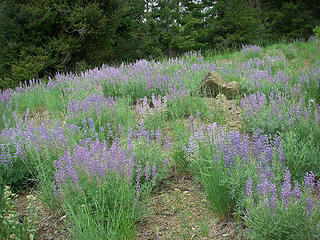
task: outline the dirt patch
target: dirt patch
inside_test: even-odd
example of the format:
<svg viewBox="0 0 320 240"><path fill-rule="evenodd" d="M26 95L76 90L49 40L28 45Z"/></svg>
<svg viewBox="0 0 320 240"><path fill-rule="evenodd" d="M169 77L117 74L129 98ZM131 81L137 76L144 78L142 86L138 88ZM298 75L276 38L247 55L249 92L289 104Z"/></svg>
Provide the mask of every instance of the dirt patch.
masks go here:
<svg viewBox="0 0 320 240"><path fill-rule="evenodd" d="M243 231L244 226L239 225L235 220L234 218L230 218L221 219L214 224L210 230L210 231L209 235L210 239L222 240L237 239L247 240L244 230Z"/></svg>
<svg viewBox="0 0 320 240"><path fill-rule="evenodd" d="M224 95L220 94L215 98L204 98L204 101L211 111L221 111L221 114L223 114L225 119L224 118L225 125L229 131L237 131L241 130L242 127L241 122L241 109L239 105L237 100L228 100Z"/></svg>
<svg viewBox="0 0 320 240"><path fill-rule="evenodd" d="M46 126L49 126L50 124L51 114L48 109L47 109L44 107L40 107L36 109L29 112L30 111L25 112L22 116L23 119L27 121L28 124L32 125L41 126L43 122Z"/></svg>
<svg viewBox="0 0 320 240"><path fill-rule="evenodd" d="M36 233L36 240L64 240L68 239L68 232L66 227L63 222L63 218L59 217L53 212L48 209L41 201L37 193L31 189L32 190L25 191L19 194L18 198L16 200L16 210L19 214L19 218L21 221L28 216L28 207L29 201L27 197L31 195L36 198L34 205L38 210L38 216L37 221L38 221Z"/></svg>
<svg viewBox="0 0 320 240"><path fill-rule="evenodd" d="M220 220L212 214L202 193L201 188L194 180L191 176L172 176L169 184L165 184L159 189L153 193L147 207L150 208L149 216L142 222L138 223L135 240L149 240L172 239L176 240L185 239L234 239L237 235L237 229L232 221L228 222L224 221L220 225Z"/></svg>

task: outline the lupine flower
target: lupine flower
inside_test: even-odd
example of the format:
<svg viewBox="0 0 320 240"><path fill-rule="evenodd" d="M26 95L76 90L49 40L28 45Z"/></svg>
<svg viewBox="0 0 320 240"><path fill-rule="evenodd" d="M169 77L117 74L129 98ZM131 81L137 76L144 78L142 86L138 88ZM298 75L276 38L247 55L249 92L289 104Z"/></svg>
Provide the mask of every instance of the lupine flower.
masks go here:
<svg viewBox="0 0 320 240"><path fill-rule="evenodd" d="M152 179L154 183L156 178L157 169L155 164L153 164L152 169Z"/></svg>
<svg viewBox="0 0 320 240"><path fill-rule="evenodd" d="M276 185L272 183L270 185L270 195L271 193L270 202L269 200L271 212L273 212L277 204L277 192Z"/></svg>
<svg viewBox="0 0 320 240"><path fill-rule="evenodd" d="M190 127L193 131L194 127L194 118L192 114L191 114L189 118L190 122Z"/></svg>
<svg viewBox="0 0 320 240"><path fill-rule="evenodd" d="M296 182L295 185L295 189L294 187L293 194L294 196L297 201L300 201L302 194L299 184Z"/></svg>
<svg viewBox="0 0 320 240"><path fill-rule="evenodd" d="M304 178L304 183L305 187L311 191L312 192L314 191L315 183L315 175L311 172L307 172Z"/></svg>
<svg viewBox="0 0 320 240"><path fill-rule="evenodd" d="M165 139L165 147L166 149L170 149L172 146L172 142L169 135L167 135Z"/></svg>
<svg viewBox="0 0 320 240"><path fill-rule="evenodd" d="M250 199L251 199L252 195L252 180L250 176L249 177L247 181L246 188L247 198Z"/></svg>
<svg viewBox="0 0 320 240"><path fill-rule="evenodd" d="M282 184L281 196L284 206L287 206L290 200L291 194L292 196L291 185L291 181L290 179L291 175L289 170L287 169L284 176L284 180Z"/></svg>
<svg viewBox="0 0 320 240"><path fill-rule="evenodd" d="M265 209L269 205L268 198L270 191L270 184L271 184L268 180L266 174L262 173L259 174L260 178L260 181L256 188L258 194L262 196L263 198L264 205Z"/></svg>
<svg viewBox="0 0 320 240"><path fill-rule="evenodd" d="M147 181L150 180L150 167L148 162L147 161L145 168L145 178Z"/></svg>
<svg viewBox="0 0 320 240"><path fill-rule="evenodd" d="M262 50L259 46L255 45L242 45L242 50L241 50L245 56L246 55L247 55L251 53L258 53L262 51Z"/></svg>
<svg viewBox="0 0 320 240"><path fill-rule="evenodd" d="M140 181L142 175L142 171L140 163L139 165L138 163L136 167L137 169L136 184L136 195L135 199L138 200L139 200L141 192L141 188Z"/></svg>
<svg viewBox="0 0 320 240"><path fill-rule="evenodd" d="M156 131L156 141L160 143L161 143L162 136L161 135L161 130L159 127Z"/></svg>
<svg viewBox="0 0 320 240"><path fill-rule="evenodd" d="M309 195L306 200L306 211L309 216L312 215L313 198L311 195Z"/></svg>

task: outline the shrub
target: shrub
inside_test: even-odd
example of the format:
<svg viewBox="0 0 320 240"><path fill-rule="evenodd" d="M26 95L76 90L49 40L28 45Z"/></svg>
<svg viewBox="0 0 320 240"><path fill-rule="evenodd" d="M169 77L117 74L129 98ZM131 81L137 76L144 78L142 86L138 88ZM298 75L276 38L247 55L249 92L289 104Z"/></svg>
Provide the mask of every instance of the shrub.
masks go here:
<svg viewBox="0 0 320 240"><path fill-rule="evenodd" d="M317 36L319 39L320 37L320 26L316 26L313 30L313 31L316 37Z"/></svg>

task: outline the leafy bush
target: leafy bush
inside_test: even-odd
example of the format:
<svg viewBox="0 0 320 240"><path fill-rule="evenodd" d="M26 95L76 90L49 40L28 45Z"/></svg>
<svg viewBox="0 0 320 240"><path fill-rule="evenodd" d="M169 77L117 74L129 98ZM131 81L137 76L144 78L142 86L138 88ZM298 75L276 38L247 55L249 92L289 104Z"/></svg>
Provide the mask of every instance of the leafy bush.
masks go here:
<svg viewBox="0 0 320 240"><path fill-rule="evenodd" d="M319 39L320 37L320 26L316 26L313 30L313 31L316 37L317 36Z"/></svg>

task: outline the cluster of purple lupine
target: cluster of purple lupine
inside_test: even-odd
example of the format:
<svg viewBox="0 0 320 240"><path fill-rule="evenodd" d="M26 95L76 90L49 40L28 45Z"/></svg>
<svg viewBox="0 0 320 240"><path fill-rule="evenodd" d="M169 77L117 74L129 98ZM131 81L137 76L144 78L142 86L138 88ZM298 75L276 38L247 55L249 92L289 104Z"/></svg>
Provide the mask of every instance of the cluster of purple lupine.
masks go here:
<svg viewBox="0 0 320 240"><path fill-rule="evenodd" d="M207 149L214 149L214 154L213 159L218 167L222 161L227 170L236 165L235 162L239 160L241 165L247 164L248 162L253 161L257 163L260 169L267 172L274 162L275 157L278 157L282 165L284 162L284 157L282 145L279 136L271 143L266 135L262 135L258 132L251 137L240 133L236 131L227 132L223 127L218 126L214 123L207 126L203 124L202 128L193 130L189 138L188 145L182 147L185 153L188 158L194 159L198 157L200 147ZM192 130L192 123L191 128Z"/></svg>
<svg viewBox="0 0 320 240"><path fill-rule="evenodd" d="M6 90L0 92L0 102L3 103L9 101L14 93L14 90L10 89L6 89Z"/></svg>
<svg viewBox="0 0 320 240"><path fill-rule="evenodd" d="M92 111L95 110L97 115L104 111L108 108L110 108L114 107L117 102L117 98L116 97L114 98L110 96L106 99L103 94L93 94L89 96L82 100L74 100L70 101L67 105L67 114L68 118L72 118L76 117L79 113L87 113Z"/></svg>
<svg viewBox="0 0 320 240"><path fill-rule="evenodd" d="M1 164L5 164L19 157L24 157L25 152L21 149L36 149L39 153L43 147L55 149L55 148L64 149L68 146L71 146L71 139L76 136L88 137L91 136L98 137L99 134L94 127L94 123L91 118L83 119L84 127L82 128L74 124L66 124L62 126L60 122L56 122L54 127L50 128L43 122L40 126L31 121L27 121L28 115L25 116L25 121L18 120L15 128L4 128L0 134L0 138L2 143L1 148L3 148L0 154ZM162 144L161 130L159 129L148 131L145 128L142 122L137 129L129 129L128 132L132 132L133 136L139 140L143 138L148 142L154 139L155 140ZM120 138L124 136L123 128L119 123L118 132L113 132L109 123L107 123L105 127L107 130L107 138L113 139L117 137ZM171 146L171 141L168 135L163 141L164 141L165 146ZM99 131L104 132L104 128L103 125Z"/></svg>
<svg viewBox="0 0 320 240"><path fill-rule="evenodd" d="M264 208L269 208L271 214L273 214L278 204L282 210L286 210L289 204L301 205L302 203L305 207L306 215L311 215L312 213L313 202L316 201L317 197L316 192L320 193L320 180L316 181L314 174L311 172L305 174L304 181L304 186L300 186L298 182L295 182L295 185L293 189L292 188L290 171L287 169L284 175L284 179L282 183L281 187L278 191L277 188L273 181L272 177L268 176L263 172L259 172L259 181L256 187L255 191L257 194L258 199ZM249 176L246 189L248 201L254 201L253 196L253 180Z"/></svg>
<svg viewBox="0 0 320 240"><path fill-rule="evenodd" d="M253 89L262 89L266 87L266 84L270 83L274 83L287 84L288 82L292 82L293 76L289 74L285 71L278 70L276 74L272 73L271 69L267 70L254 69L253 72L249 73L248 79L250 79L250 87Z"/></svg>
<svg viewBox="0 0 320 240"><path fill-rule="evenodd" d="M163 112L161 111L166 111L167 107L167 96L161 97L161 95L159 95L157 99L152 93L151 102L153 106L154 107L150 107L150 105L146 96L142 99L140 99L137 101L136 108L140 114L144 116L149 115L154 115L154 113Z"/></svg>
<svg viewBox="0 0 320 240"><path fill-rule="evenodd" d="M239 74L241 74L246 78L250 80L250 87L253 89L261 89L265 88L269 84L283 84L286 88L286 92L290 91L294 95L303 95L300 91L301 85L305 85L309 88L314 86L319 87L320 83L320 69L318 65L316 65L310 69L304 70L299 75L297 84L293 84L293 75L288 73L286 70L279 70L273 75L272 68L272 63L282 59L274 59L270 62L259 59L256 60L249 60L247 63L254 62L254 64L243 67ZM282 65L285 65L285 61L283 61Z"/></svg>
<svg viewBox="0 0 320 240"><path fill-rule="evenodd" d="M59 159L54 163L56 170L55 176L56 182L54 189L59 192L59 189L63 188L64 184L68 181L77 186L80 178L79 175L84 174L90 178L96 178L102 181L105 180L106 174L112 173L123 177L128 181L133 181L134 172L136 172L135 185L136 183L136 199L139 199L141 191L141 186L142 180L155 182L158 167L155 163L150 167L148 162L146 163L141 163L140 160L135 158L133 141L144 140L146 144L150 143L152 140L168 149L170 148L172 144L170 139L167 135L163 140L160 129L148 131L144 128L143 124L140 124L138 129L132 130L134 129L129 128L127 134L127 147L121 146L118 136L121 137L122 131L121 127L118 134L110 133L115 139L109 147L105 140L101 142L97 137L94 141L91 137L84 140L80 140L79 144L75 144L72 148L69 147ZM167 164L167 159L164 159L162 163L165 165ZM142 165L146 166L142 170Z"/></svg>
<svg viewBox="0 0 320 240"><path fill-rule="evenodd" d="M79 182L79 178L78 174L82 171L90 178L98 178L104 180L106 174L111 173L119 174L129 180L132 178L134 164L134 160L130 157L126 150L121 148L118 140L115 140L109 148L106 142L101 142L98 140L87 139L81 143L74 146L74 150L71 152L70 148L56 161L54 163L56 170L55 177L58 188L61 188L66 182L68 180L75 184Z"/></svg>
<svg viewBox="0 0 320 240"><path fill-rule="evenodd" d="M285 95L284 95L279 92L271 91L269 98L269 102L272 109L272 114L281 121L287 120L293 126L297 121L313 119L317 125L319 122L320 105L316 103L311 99L309 99L308 106L306 107L304 102L304 98L302 96L298 104L288 101ZM248 96L244 95L241 101L241 106L244 110L246 114L246 117L250 117L260 112L263 107L267 106L266 95L258 91L255 93ZM271 118L271 111L269 115L270 120Z"/></svg>
<svg viewBox="0 0 320 240"><path fill-rule="evenodd" d="M1 155L0 159L6 159L12 161L18 158L22 158L25 159L25 154L27 150L34 149L40 153L43 147L54 149L58 148L62 149L69 145L71 137L76 134L80 133L79 129L73 124L62 127L58 121L56 124L56 126L50 129L43 123L39 126L31 121L25 123L18 121L15 128L7 128L3 129L0 135L1 142L3 142L3 147L6 149L10 149L10 152L6 151L1 151ZM0 164L2 164L6 161L0 160Z"/></svg>
<svg viewBox="0 0 320 240"><path fill-rule="evenodd" d="M235 63L235 69L237 69L237 72L240 72L248 74L252 73L253 70L260 70L264 69L270 73L270 72L274 66L280 63L282 65L286 65L287 60L286 59L284 55L277 55L273 56L264 56L261 58L250 58L248 61Z"/></svg>
<svg viewBox="0 0 320 240"><path fill-rule="evenodd" d="M90 88L95 88L101 86L118 86L123 84L140 83L144 86L147 91L154 89L159 89L162 93L172 94L178 91L180 95L187 90L181 80L181 79L185 79L187 75L193 74L194 71L203 69L206 71L215 67L215 65L208 62L204 62L204 60L200 53L193 53L187 53L183 58L170 58L167 62L139 60L135 63L129 64L122 64L117 68L103 65L99 68L92 69L81 73L75 73L63 74L57 73L53 79L49 77L47 82L45 83L39 80L32 79L23 83L14 89L10 89L0 92L0 102L2 103L11 99L14 94L34 90L40 87L44 89L52 90L58 88L67 95L72 90L73 95L80 91L90 92ZM178 65L181 70L176 70L172 74L169 69Z"/></svg>
<svg viewBox="0 0 320 240"><path fill-rule="evenodd" d="M262 50L259 46L255 45L242 45L242 49L241 50L244 55L247 55L253 53L258 53L262 51Z"/></svg>
<svg viewBox="0 0 320 240"><path fill-rule="evenodd" d="M93 82L97 85L109 87L118 87L121 85L125 85L134 83L138 83L145 87L146 90L148 91L152 89L158 89L162 92L166 92L170 89L175 87L179 89L183 87L183 83L178 79L182 79L183 76L181 76L182 72L177 71L179 77L177 77L168 73L168 68L165 64L158 62L148 62L145 60L141 60L133 64L126 65L122 64L119 68L115 68L106 66L87 71L78 76L79 75L60 75L56 76L57 82L65 83L71 80L73 82L85 79L85 80Z"/></svg>
<svg viewBox="0 0 320 240"><path fill-rule="evenodd" d="M248 118L249 117L253 115L260 111L262 107L266 106L267 102L267 100L265 94L264 94L259 91L257 92L248 96L245 93L241 100L241 104L240 102L242 108L245 112Z"/></svg>
<svg viewBox="0 0 320 240"><path fill-rule="evenodd" d="M271 69L274 64L280 61L285 64L285 60L283 56L276 56L251 59L247 62L241 63L216 62L215 64L205 61L200 53L188 53L182 58L174 58L170 59L166 62L160 62L140 60L133 64L123 64L117 68L104 66L83 72L79 74L56 74L54 82L50 77L48 82L44 85L41 81L30 80L29 84L25 83L14 90L8 90L0 94L1 101L8 101L16 91L17 93L33 89L41 86L50 90L59 87L68 94L68 89L76 94L79 90L88 89L85 91L90 92L90 88L105 86L113 86L117 87L123 84L128 84L137 82L142 84L148 92L158 88L164 94L171 95L180 97L187 94L187 90L184 82L180 79L186 79L198 72L203 72L203 76L210 70L215 70L225 74L231 75L242 76L251 80L253 86L259 87L263 81L274 82L288 82L293 77L285 72L280 71L273 76ZM315 74L319 72L319 67L315 67L310 74ZM173 67L177 67L181 70L169 71ZM245 48L251 49L250 46L245 46Z"/></svg>

